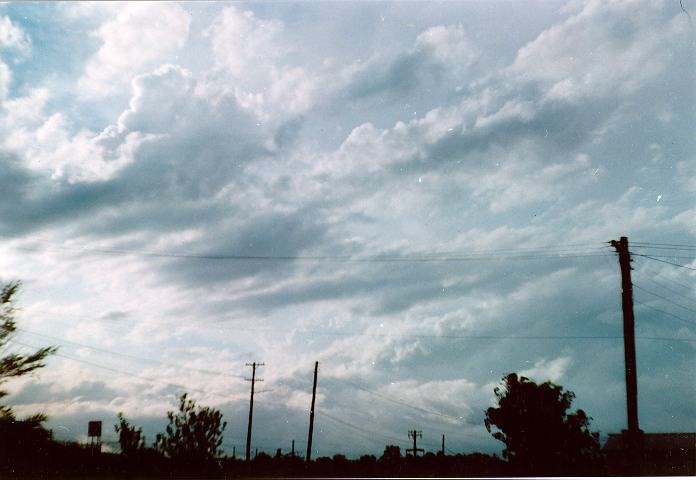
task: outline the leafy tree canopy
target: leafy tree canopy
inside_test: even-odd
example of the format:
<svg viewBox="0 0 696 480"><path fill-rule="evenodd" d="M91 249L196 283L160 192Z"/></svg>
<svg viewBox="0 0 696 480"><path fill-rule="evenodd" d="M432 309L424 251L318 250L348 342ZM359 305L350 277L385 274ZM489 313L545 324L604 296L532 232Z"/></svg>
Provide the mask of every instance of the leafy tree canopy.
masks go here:
<svg viewBox="0 0 696 480"><path fill-rule="evenodd" d="M145 447L145 438L142 432L142 428L137 429L126 420L121 411L118 415L119 424L114 426L115 431L119 434L119 442L122 454L126 456L131 456L144 449Z"/></svg>
<svg viewBox="0 0 696 480"><path fill-rule="evenodd" d="M599 460L599 433L590 431L590 419L582 409L572 413L568 412L575 395L552 382L538 384L525 377L518 377L514 372L503 377L504 388L499 387L494 390L498 405L487 409L486 414L485 425L490 433L494 425L498 430L492 433L495 438L505 443L506 447L502 454L520 473L525 472L544 474L581 473L588 469L595 468Z"/></svg>
<svg viewBox="0 0 696 480"><path fill-rule="evenodd" d="M226 422L222 422L222 415L216 408L196 406L195 400L187 399L187 394L183 393L179 399L179 412L167 412L169 423L166 429L166 434L158 434L155 443L155 448L165 455L173 459L194 460L207 460L214 459L223 453L220 449L223 440L222 433L226 427Z"/></svg>

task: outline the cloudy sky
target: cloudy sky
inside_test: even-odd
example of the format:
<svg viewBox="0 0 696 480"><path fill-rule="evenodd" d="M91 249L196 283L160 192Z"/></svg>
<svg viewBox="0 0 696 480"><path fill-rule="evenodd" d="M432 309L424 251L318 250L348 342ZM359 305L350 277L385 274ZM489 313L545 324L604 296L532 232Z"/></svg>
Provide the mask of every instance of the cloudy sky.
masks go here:
<svg viewBox="0 0 696 480"><path fill-rule="evenodd" d="M694 26L677 0L663 1L368 3L269 3L4 4L0 15L0 280L22 280L15 352L51 344L61 349L37 375L11 383L9 401L21 413L45 412L57 438L85 440L87 420L104 420L106 442L116 440L112 427L120 410L153 440L181 392L222 410L226 420L225 450L244 450L250 369L245 362L263 361L255 404L254 447L267 451L305 446L314 361L320 361L314 455L380 453L386 443L408 446L407 429L421 429L425 449L436 450L444 432L449 451L501 452L501 445L484 429L483 418L501 376L514 370L539 381L552 380L577 393L575 407L586 409L603 437L626 426L620 279L617 259L605 242L625 234L635 245L634 267L640 427L649 432L696 431L696 274L696 119ZM684 9L696 12L696 3L684 0Z"/></svg>

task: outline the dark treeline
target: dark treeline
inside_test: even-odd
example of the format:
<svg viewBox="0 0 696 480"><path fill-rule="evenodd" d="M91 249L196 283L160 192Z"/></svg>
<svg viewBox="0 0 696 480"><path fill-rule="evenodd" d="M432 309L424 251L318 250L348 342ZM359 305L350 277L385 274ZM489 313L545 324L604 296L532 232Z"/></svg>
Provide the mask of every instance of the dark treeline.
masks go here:
<svg viewBox="0 0 696 480"><path fill-rule="evenodd" d="M267 477L291 477L295 476L338 477L474 477L508 476L520 473L514 466L498 457L479 453L450 455L427 453L416 458L401 455L399 447L387 446L384 454L379 457L365 455L357 459L349 459L339 454L329 457L320 457L308 464L302 458L288 454L271 456L261 452L248 463L243 460L226 457L208 460L179 460L168 458L153 449L144 449L134 456L111 453L100 453L88 445L48 441L43 444L16 453L0 464L0 478L39 478L150 477L154 478L171 477L206 477L211 478L260 476ZM597 465L592 474L599 475L606 473L602 465Z"/></svg>

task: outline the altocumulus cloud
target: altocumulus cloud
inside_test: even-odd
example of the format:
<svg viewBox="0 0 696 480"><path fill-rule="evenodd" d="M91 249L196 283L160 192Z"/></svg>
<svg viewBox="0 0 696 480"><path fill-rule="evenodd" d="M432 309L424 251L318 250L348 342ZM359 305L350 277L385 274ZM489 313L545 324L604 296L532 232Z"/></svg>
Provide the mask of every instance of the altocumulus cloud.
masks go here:
<svg viewBox="0 0 696 480"><path fill-rule="evenodd" d="M490 27L486 8L494 9L500 25L513 24L529 5L463 3L424 6L352 5L346 19L326 15L322 5L147 3L115 9L108 5L4 5L0 14L0 225L3 279L24 279L19 341L24 345L61 344L61 352L42 373L12 386L19 411L45 411L58 436L78 439L88 418L114 421L118 410L137 420L151 439L181 391L222 409L230 425L226 449L243 443L248 385L242 379L245 361L265 360L255 433L259 446L270 450L303 439L313 361L321 362L317 446L320 454L378 452L414 427L422 429L429 449L443 431L452 450L500 450L481 422L499 378L512 370L571 388L603 434L624 428L624 405L618 266L603 242L621 235L646 241L694 244L694 43L690 21L673 2L587 2L536 5L544 22L523 24L514 36ZM638 340L639 399L642 428L648 431L692 430L696 384L688 376L695 343ZM694 327L649 307L684 316L673 306L637 292L638 337L693 338ZM88 43L76 60L46 71L22 69L67 30L71 41ZM635 263L635 283L680 282L696 296L689 271L639 257ZM29 19L41 17L51 7L56 20L42 33ZM498 252L455 261L451 258L488 250ZM334 419L364 428L361 436ZM64 40L53 55L70 56Z"/></svg>

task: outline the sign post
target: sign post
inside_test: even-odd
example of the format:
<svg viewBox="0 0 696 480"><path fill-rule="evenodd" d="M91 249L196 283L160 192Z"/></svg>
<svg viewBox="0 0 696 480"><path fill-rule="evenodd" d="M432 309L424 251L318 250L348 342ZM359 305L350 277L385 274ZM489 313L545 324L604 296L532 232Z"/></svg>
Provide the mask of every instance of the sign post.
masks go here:
<svg viewBox="0 0 696 480"><path fill-rule="evenodd" d="M93 452L96 451L100 453L101 451L102 421L88 421L88 436L90 439L90 444L92 447Z"/></svg>

